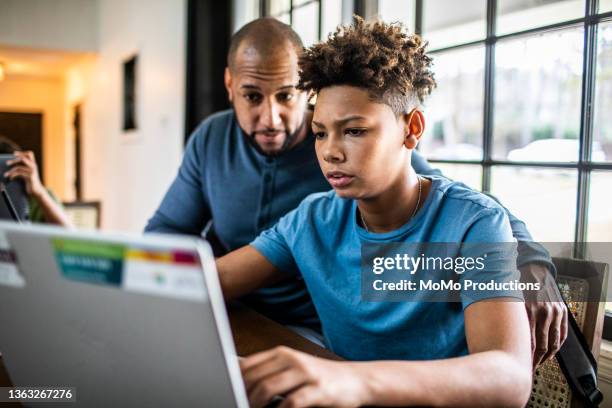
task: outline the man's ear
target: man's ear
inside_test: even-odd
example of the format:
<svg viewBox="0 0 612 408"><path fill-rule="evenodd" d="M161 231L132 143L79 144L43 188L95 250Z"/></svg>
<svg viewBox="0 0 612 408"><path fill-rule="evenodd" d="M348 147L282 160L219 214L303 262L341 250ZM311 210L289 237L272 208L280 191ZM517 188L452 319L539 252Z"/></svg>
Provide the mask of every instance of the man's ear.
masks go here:
<svg viewBox="0 0 612 408"><path fill-rule="evenodd" d="M231 72L229 67L226 67L224 73L224 82L226 90L228 94L228 98L230 102L233 102L232 81L232 77Z"/></svg>
<svg viewBox="0 0 612 408"><path fill-rule="evenodd" d="M414 109L410 112L404 114L404 132L405 136L404 139L404 143L405 147L412 150L416 147L425 129L425 121L423 113L419 109Z"/></svg>

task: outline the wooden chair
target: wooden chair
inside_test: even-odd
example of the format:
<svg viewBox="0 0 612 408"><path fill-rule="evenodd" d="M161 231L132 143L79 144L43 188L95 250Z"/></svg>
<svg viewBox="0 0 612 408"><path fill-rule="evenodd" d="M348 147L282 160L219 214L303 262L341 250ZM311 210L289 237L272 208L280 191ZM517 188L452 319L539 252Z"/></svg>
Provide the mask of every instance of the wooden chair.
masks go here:
<svg viewBox="0 0 612 408"><path fill-rule="evenodd" d="M557 270L557 284L581 330L596 360L598 359L601 342L605 312L605 300L607 289L607 278L608 268L607 264L581 260L564 258L552 258ZM561 370L557 361L553 359L546 362L537 369L535 374L531 396L527 406L535 408L575 408L584 406L581 401L573 397L569 386Z"/></svg>

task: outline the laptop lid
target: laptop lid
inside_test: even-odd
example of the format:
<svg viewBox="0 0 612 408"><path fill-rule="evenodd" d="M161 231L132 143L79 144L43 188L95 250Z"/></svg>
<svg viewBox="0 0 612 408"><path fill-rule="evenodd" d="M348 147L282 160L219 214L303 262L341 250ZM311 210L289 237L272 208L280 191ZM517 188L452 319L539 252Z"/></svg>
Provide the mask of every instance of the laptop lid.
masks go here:
<svg viewBox="0 0 612 408"><path fill-rule="evenodd" d="M207 406L244 407L248 405L213 258L209 247L205 242L182 237L160 236L131 236L91 232L74 232L46 226L28 226L0 221L0 350L4 364L15 386L53 386L76 387L76 405L91 406Z"/></svg>

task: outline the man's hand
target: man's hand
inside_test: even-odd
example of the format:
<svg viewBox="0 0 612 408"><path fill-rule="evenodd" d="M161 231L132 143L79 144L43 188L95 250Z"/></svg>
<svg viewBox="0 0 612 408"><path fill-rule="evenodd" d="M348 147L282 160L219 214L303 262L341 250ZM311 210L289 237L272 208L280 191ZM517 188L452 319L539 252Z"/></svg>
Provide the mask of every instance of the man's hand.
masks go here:
<svg viewBox="0 0 612 408"><path fill-rule="evenodd" d="M17 151L14 153L15 159L7 161L7 164L12 167L8 171L4 173L4 177L13 180L17 178L23 179L25 183L27 193L32 196L38 197L44 194L45 190L40 180L38 169L35 159L34 153L31 151Z"/></svg>
<svg viewBox="0 0 612 408"><path fill-rule="evenodd" d="M255 354L240 361L241 368L251 407L262 407L268 404L274 396L280 395L286 397L280 405L280 408L320 406L351 407L363 405L367 396L363 395L367 387L359 374L359 370L352 368L351 363L331 361L319 358L285 347L278 347L267 351Z"/></svg>
<svg viewBox="0 0 612 408"><path fill-rule="evenodd" d="M562 299L555 281L547 266L537 263L533 263L520 267L524 280L541 283L542 287L535 300L527 296L525 304L530 325L531 333L531 342L533 369L545 361L554 357L567 337L568 325L568 311Z"/></svg>

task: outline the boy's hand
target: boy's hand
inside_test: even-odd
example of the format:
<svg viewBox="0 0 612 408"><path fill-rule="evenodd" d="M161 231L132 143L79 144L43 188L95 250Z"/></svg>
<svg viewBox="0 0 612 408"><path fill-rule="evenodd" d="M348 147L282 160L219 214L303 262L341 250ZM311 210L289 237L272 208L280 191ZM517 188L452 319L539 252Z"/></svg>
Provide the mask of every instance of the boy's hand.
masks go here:
<svg viewBox="0 0 612 408"><path fill-rule="evenodd" d="M351 367L350 363L344 362L337 362L315 357L286 347L277 347L270 350L255 354L240 361L240 365L248 395L249 401L252 407L262 407L268 404L274 396L280 395L286 397L279 406L282 408L320 406L353 407L362 405L366 400L366 391L365 382L359 375L359 371Z"/></svg>
<svg viewBox="0 0 612 408"><path fill-rule="evenodd" d="M11 181L18 178L23 179L25 183L27 194L37 197L46 192L40 180L38 169L35 159L34 153L31 151L17 151L13 154L16 156L15 159L7 161L7 164L12 167L3 175Z"/></svg>

